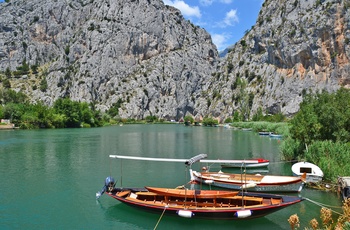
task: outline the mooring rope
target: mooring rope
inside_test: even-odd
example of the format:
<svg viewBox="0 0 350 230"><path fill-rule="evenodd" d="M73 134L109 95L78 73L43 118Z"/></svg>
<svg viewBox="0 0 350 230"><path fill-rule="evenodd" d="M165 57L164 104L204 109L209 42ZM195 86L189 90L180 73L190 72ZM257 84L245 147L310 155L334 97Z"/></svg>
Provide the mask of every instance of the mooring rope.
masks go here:
<svg viewBox="0 0 350 230"><path fill-rule="evenodd" d="M162 218L164 214L167 207L168 207L167 204L164 208L164 209L154 229L155 230L156 230L157 227L160 222L160 221Z"/></svg>
<svg viewBox="0 0 350 230"><path fill-rule="evenodd" d="M302 197L306 200L323 208L327 208L333 212L339 215L342 215L342 213L340 213L331 209L331 208L335 208L339 209L343 208L338 206L333 206L318 202L305 197Z"/></svg>

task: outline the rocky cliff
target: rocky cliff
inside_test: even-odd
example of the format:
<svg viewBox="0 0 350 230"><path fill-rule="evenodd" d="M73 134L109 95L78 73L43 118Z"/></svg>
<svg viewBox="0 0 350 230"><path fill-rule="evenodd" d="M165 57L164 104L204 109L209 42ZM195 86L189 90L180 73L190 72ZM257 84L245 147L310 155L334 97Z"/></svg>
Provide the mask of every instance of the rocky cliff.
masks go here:
<svg viewBox="0 0 350 230"><path fill-rule="evenodd" d="M202 102L210 100L209 112L216 117L225 118L224 114L232 114L236 111L240 111L246 118L251 116L259 110L266 114L282 113L288 116L296 113L305 93L315 93L325 90L331 93L342 86L349 88L350 84L350 1L330 0L266 0L263 4L255 25L230 51L219 65L218 70L208 82L207 95L201 98Z"/></svg>
<svg viewBox="0 0 350 230"><path fill-rule="evenodd" d="M120 105L119 112L120 117L141 119L150 114L165 119L179 119L187 112L193 113L196 99L201 93L202 86L207 83L217 64L218 53L207 32L184 19L179 10L165 5L161 0L120 0L116 1L102 0L59 1L55 0L11 0L10 2L0 4L0 69L10 80L11 89L27 93L33 102L40 100L50 105L59 97L69 97L73 100L91 102L103 111L116 104Z"/></svg>
<svg viewBox="0 0 350 230"><path fill-rule="evenodd" d="M74 100L92 102L102 111L118 104L120 117L141 119L150 114L165 119L177 119L190 114L196 117L212 116L223 120L228 117L232 117L236 111L248 118L259 110L265 114L281 112L286 115L292 115L298 111L300 103L306 93L324 90L331 92L337 90L341 86L350 87L350 49L349 45L350 35L350 1L330 0L265 0L255 25L220 61L216 48L212 43L210 35L204 30L185 20L177 9L164 5L161 0L82 0L78 1L36 0L28 1L20 0L8 2L0 4L0 69L3 73L1 79L9 79L11 88L28 94L32 101L40 100L50 105L58 98L67 96Z"/></svg>

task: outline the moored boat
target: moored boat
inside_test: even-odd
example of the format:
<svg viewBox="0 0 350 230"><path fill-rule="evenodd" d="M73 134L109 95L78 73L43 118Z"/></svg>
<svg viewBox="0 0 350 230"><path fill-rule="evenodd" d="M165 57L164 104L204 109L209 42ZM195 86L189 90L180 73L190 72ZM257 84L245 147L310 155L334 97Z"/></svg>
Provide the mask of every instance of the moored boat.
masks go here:
<svg viewBox="0 0 350 230"><path fill-rule="evenodd" d="M213 190L195 190L179 189L157 188L152 187L138 188L116 188L112 187L106 194L115 199L130 206L149 211L179 216L189 218L222 219L228 219L232 220L246 218L256 218L264 216L299 202L304 199L297 196L292 196L269 194L242 192L236 192L229 195L227 191Z"/></svg>
<svg viewBox="0 0 350 230"><path fill-rule="evenodd" d="M255 168L268 167L269 163L269 160L261 158L256 158L258 159L241 160L237 160L230 162L225 162L220 165L223 167L242 168Z"/></svg>
<svg viewBox="0 0 350 230"><path fill-rule="evenodd" d="M280 176L276 175L244 174L224 173L220 171L218 172L199 172L190 170L191 180L206 184L229 189L239 190L244 189L248 191L261 192L299 192L302 190L306 176L306 173L301 176Z"/></svg>
<svg viewBox="0 0 350 230"><path fill-rule="evenodd" d="M266 131L259 131L258 134L262 136L269 136L270 132Z"/></svg>
<svg viewBox="0 0 350 230"><path fill-rule="evenodd" d="M301 176L302 174L306 173L306 183L316 183L322 181L324 175L322 170L316 165L309 162L300 162L293 164L291 169L292 169L293 174L297 176Z"/></svg>
<svg viewBox="0 0 350 230"><path fill-rule="evenodd" d="M232 220L244 218L256 218L264 216L302 201L303 197L260 193L256 193L243 191L209 190L188 189L183 186L182 189L161 188L153 187L134 188L120 187L116 187L115 180L111 177L107 177L102 191L96 193L96 199L100 198L104 193L125 204L148 211L158 212L162 214L170 214L188 218L221 219L227 219ZM185 162L186 165L190 165L206 157L206 154L200 154L188 160L179 159L134 157L115 155L110 155L111 158L129 159L161 161Z"/></svg>
<svg viewBox="0 0 350 230"><path fill-rule="evenodd" d="M284 137L280 134L276 134L271 132L269 135L270 138L281 139Z"/></svg>

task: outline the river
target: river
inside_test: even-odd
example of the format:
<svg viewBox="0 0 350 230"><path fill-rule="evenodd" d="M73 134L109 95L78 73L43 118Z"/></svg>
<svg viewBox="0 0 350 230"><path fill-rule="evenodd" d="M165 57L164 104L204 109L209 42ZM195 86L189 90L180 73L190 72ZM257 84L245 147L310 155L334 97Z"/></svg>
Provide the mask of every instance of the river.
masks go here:
<svg viewBox="0 0 350 230"><path fill-rule="evenodd" d="M224 221L190 219L172 216L163 216L134 209L123 204L105 195L96 201L95 195L102 187L107 176L111 175L118 180L118 187L121 183L125 187L140 187L144 186L173 187L185 184L190 179L185 165L181 163L110 159L108 155L113 154L135 156L177 158L187 159L200 153L208 153L208 159L245 159L262 157L270 160L269 174L292 175L290 163L281 161L279 151L280 140L272 139L250 132L217 127L187 127L179 124L165 125L130 125L83 129L21 130L0 130L0 175L1 179L0 194L0 229L149 229L154 229L158 222L157 229L189 229L194 230L217 229L290 229L288 218L293 214L298 214L301 224L301 230L308 226L310 220L315 218L320 222L320 207L307 200L264 217L252 220ZM341 201L337 194L305 188L299 195L311 200L338 207L341 206ZM220 170L219 166L211 165L212 170Z"/></svg>

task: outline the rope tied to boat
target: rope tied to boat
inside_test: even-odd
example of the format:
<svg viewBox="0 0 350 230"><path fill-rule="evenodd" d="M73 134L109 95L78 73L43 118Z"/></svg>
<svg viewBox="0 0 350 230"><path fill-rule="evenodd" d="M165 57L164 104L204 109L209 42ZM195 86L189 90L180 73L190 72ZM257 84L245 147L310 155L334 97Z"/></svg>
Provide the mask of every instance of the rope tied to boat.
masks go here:
<svg viewBox="0 0 350 230"><path fill-rule="evenodd" d="M164 208L164 209L157 223L156 224L156 225L154 229L155 230L157 229L157 227L161 220L165 212L167 207L169 206L167 204Z"/></svg>
<svg viewBox="0 0 350 230"><path fill-rule="evenodd" d="M334 208L341 209L342 207L337 206L333 206L318 202L305 197L302 198L308 201L321 207L322 208L326 208L330 210L330 211L335 213L339 215L341 215L343 214L336 211L332 210L332 208Z"/></svg>

